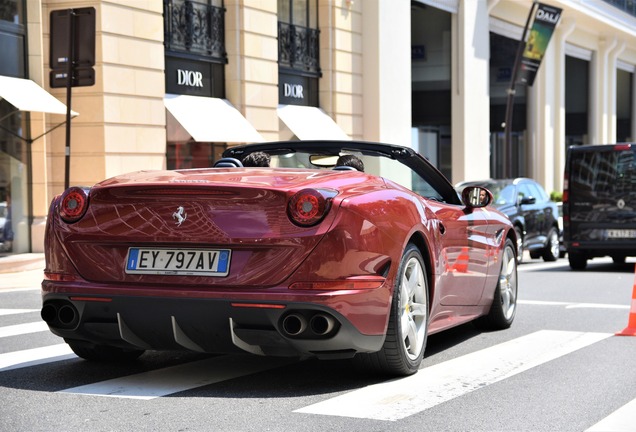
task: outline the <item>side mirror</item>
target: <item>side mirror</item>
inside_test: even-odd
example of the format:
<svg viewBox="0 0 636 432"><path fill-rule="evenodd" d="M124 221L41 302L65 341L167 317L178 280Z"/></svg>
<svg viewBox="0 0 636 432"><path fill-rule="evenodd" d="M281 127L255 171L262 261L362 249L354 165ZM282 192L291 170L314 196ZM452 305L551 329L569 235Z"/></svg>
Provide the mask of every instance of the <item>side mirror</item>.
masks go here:
<svg viewBox="0 0 636 432"><path fill-rule="evenodd" d="M532 196L528 196L530 197L525 197L520 200L520 204L522 205L526 205L535 204L536 202L536 198Z"/></svg>
<svg viewBox="0 0 636 432"><path fill-rule="evenodd" d="M488 189L481 187L473 186L469 186L464 189L461 194L462 202L468 207L475 208L479 208L487 206L492 203L493 199L493 195Z"/></svg>

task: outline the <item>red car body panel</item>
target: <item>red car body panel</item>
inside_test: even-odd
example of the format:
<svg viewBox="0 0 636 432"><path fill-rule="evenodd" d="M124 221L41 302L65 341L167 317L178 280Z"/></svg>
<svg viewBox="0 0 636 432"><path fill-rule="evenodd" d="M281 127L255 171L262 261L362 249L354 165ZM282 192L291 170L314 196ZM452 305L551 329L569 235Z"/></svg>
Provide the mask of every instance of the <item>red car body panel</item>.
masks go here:
<svg viewBox="0 0 636 432"><path fill-rule="evenodd" d="M457 325L489 312L499 272L502 247L507 235L512 235L508 219L490 208L475 208L468 211L465 206L428 200L393 182L357 171L273 168L214 168L195 170L132 173L100 182L90 189L86 214L75 223L67 223L59 216L60 196L51 204L45 237L46 267L42 289L44 302L51 302L58 308L68 300L79 312L79 323L50 329L64 338L110 343L141 348L170 349L180 346L208 352L229 351L232 326L244 328L245 337L253 341L263 337L265 327L277 329L280 318L294 308L332 313L344 329L326 342L310 340L287 340L299 354L320 353L320 343L326 343L326 352L349 349L363 353L378 350L384 340L400 257L408 242L419 245L430 273L430 334ZM130 274L125 269L130 247L201 249L232 249L229 275L221 277L188 275ZM285 209L292 194L307 188L335 191L325 218L315 226L302 227L292 223ZM174 344L163 335L182 331L189 334ZM205 315L216 311L206 324L190 318ZM371 287L357 288L353 281L371 281ZM183 206L182 221L174 215ZM320 283L337 284L320 290ZM142 319L144 309L153 316ZM232 344L242 347L233 334Z"/></svg>

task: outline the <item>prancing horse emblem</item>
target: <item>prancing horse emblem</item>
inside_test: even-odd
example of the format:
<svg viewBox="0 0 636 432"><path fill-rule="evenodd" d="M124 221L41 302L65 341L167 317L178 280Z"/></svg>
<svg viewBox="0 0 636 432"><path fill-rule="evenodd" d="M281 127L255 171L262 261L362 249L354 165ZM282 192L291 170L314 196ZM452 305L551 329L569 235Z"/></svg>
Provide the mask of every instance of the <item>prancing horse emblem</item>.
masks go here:
<svg viewBox="0 0 636 432"><path fill-rule="evenodd" d="M183 206L179 206L176 211L172 214L172 218L176 220L176 225L179 226L187 219L187 212L186 214Z"/></svg>

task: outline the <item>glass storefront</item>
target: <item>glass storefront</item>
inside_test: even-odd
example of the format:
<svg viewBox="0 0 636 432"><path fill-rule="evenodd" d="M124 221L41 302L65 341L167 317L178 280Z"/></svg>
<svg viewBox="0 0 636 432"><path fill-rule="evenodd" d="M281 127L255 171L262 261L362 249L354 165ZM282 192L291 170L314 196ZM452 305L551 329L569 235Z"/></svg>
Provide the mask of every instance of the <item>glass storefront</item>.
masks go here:
<svg viewBox="0 0 636 432"><path fill-rule="evenodd" d="M513 177L522 177L527 175L526 157L527 149L526 140L527 118L527 110L526 103L527 85L518 82L515 87L516 92L513 102L513 112L511 130L511 143L505 144L505 125L507 102L514 61L520 41L490 32L490 140L491 162L490 172L493 178Z"/></svg>
<svg viewBox="0 0 636 432"><path fill-rule="evenodd" d="M19 111L5 100L0 100L0 256L10 253L21 253L30 251L28 191L27 186L28 171L27 162L27 143L23 138L29 134L29 114ZM24 0L0 0L0 50L2 57L0 64L0 75L22 78L26 78L26 19L25 15L26 5Z"/></svg>
<svg viewBox="0 0 636 432"><path fill-rule="evenodd" d="M616 132L617 135L616 142L629 142L633 141L632 121L633 105L633 73L621 69L617 69L617 77L616 92L617 104L616 115L617 119Z"/></svg>
<svg viewBox="0 0 636 432"><path fill-rule="evenodd" d="M210 143L204 142L188 141L186 142L169 142L167 149L167 169L178 169L201 168L211 167L215 162L222 157L223 151L227 148L227 144L217 143Z"/></svg>
<svg viewBox="0 0 636 432"><path fill-rule="evenodd" d="M225 94L224 66L227 62L227 55L225 51L225 8L222 0L199 1L181 0L164 0L164 20L166 71L166 94L224 98ZM167 118L167 141L166 163L167 169L181 169L210 167L219 158L226 147L225 143L196 141L177 121Z"/></svg>
<svg viewBox="0 0 636 432"><path fill-rule="evenodd" d="M565 76L567 77L565 84L565 122L566 148L572 145L578 145L589 144L588 139L589 133L588 129L589 93L589 62L575 57L566 56Z"/></svg>
<svg viewBox="0 0 636 432"><path fill-rule="evenodd" d="M411 10L411 60L412 82L412 147L424 156L448 178L452 178L451 102L451 13L413 2Z"/></svg>

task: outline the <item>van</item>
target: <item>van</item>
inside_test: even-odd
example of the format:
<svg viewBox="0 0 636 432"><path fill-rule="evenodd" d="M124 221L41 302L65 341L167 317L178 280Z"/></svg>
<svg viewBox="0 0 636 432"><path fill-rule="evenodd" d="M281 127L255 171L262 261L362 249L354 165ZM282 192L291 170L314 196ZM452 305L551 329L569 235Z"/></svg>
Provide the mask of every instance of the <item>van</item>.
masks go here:
<svg viewBox="0 0 636 432"><path fill-rule="evenodd" d="M572 146L568 148L564 176L563 211L564 245L567 251L570 267L574 270L584 270L588 260L597 257L610 256L615 263L624 263L627 256L636 256L636 144L622 143L611 145L598 145Z"/></svg>

